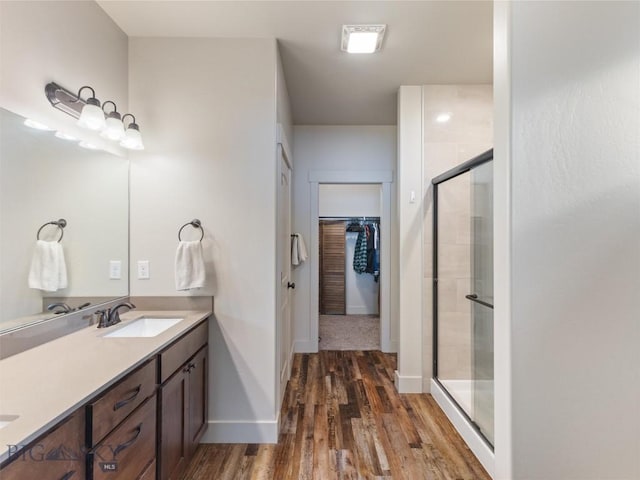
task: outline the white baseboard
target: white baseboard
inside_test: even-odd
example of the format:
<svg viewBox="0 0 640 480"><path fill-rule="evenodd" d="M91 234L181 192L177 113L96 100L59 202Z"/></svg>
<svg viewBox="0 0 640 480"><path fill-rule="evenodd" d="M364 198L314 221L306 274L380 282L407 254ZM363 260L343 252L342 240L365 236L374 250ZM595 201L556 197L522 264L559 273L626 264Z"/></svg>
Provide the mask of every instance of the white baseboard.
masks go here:
<svg viewBox="0 0 640 480"><path fill-rule="evenodd" d="M398 352L399 342L396 340L390 340L388 345L388 349L384 349L384 347L382 351L386 353L396 353Z"/></svg>
<svg viewBox="0 0 640 480"><path fill-rule="evenodd" d="M295 340L295 353L318 353L318 342L314 342L310 340Z"/></svg>
<svg viewBox="0 0 640 480"><path fill-rule="evenodd" d="M395 372L395 384L396 388L399 393L422 393L422 376L401 376L397 370Z"/></svg>
<svg viewBox="0 0 640 480"><path fill-rule="evenodd" d="M278 437L278 420L262 420L258 421L208 421L208 427L199 443L277 443Z"/></svg>
<svg viewBox="0 0 640 480"><path fill-rule="evenodd" d="M437 383L431 378L431 394L441 408L452 423L465 442L492 478L494 478L495 466L495 456L490 448L474 428L470 424L454 403Z"/></svg>

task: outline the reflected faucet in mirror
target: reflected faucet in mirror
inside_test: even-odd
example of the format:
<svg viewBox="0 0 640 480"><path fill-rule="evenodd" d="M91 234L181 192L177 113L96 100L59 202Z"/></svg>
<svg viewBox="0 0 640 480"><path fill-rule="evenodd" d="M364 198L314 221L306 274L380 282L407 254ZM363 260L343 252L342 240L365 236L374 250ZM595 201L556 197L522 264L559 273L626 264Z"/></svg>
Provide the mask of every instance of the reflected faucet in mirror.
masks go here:
<svg viewBox="0 0 640 480"><path fill-rule="evenodd" d="M70 313L87 307L91 305L90 301L82 304L75 308L71 307L65 303L54 303L47 306L47 310L51 312L56 315Z"/></svg>
<svg viewBox="0 0 640 480"><path fill-rule="evenodd" d="M97 328L105 328L116 324L121 322L119 314L119 309L124 307L130 310L135 308L135 305L129 302L123 302L109 309L105 310L97 310L94 314L98 317L98 321Z"/></svg>

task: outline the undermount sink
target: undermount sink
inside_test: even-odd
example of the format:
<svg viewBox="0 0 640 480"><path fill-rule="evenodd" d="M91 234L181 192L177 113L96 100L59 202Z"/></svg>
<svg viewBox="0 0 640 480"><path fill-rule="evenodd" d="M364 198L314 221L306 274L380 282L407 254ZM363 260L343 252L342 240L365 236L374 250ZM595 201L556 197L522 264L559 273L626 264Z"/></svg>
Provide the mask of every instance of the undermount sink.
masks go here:
<svg viewBox="0 0 640 480"><path fill-rule="evenodd" d="M0 415L0 429L1 429L9 425L12 421L13 421L20 417L17 415Z"/></svg>
<svg viewBox="0 0 640 480"><path fill-rule="evenodd" d="M182 318L154 317L149 317L145 316L131 322L104 335L104 337L111 338L126 338L149 337L154 337L177 324L184 319Z"/></svg>

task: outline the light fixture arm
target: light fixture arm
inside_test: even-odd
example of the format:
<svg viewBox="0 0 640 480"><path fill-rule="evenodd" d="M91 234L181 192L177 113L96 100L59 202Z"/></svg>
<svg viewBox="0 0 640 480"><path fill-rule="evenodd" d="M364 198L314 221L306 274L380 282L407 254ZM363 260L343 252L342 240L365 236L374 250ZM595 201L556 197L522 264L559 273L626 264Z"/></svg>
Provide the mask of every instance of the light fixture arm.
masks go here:
<svg viewBox="0 0 640 480"><path fill-rule="evenodd" d="M125 118L129 116L133 119L133 120L130 125L132 124L136 124L136 120L134 115L129 113L128 113L122 116L123 125L125 122Z"/></svg>
<svg viewBox="0 0 640 480"><path fill-rule="evenodd" d="M117 108L116 104L112 101L107 101L102 104L102 109L108 116L108 114L105 109L108 103L113 105L113 111L109 113L117 113Z"/></svg>
<svg viewBox="0 0 640 480"><path fill-rule="evenodd" d="M82 90L87 89L91 90L91 97L88 98L91 99L96 99L95 95L95 91L92 87L88 86L82 86L78 91L77 97L77 101L81 101L82 100L81 95Z"/></svg>

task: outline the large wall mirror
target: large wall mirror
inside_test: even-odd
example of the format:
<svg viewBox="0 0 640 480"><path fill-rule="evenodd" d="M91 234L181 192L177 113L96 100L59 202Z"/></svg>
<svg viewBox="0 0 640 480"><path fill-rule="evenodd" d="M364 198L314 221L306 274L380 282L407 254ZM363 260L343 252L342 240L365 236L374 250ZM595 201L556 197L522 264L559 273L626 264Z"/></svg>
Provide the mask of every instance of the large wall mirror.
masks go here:
<svg viewBox="0 0 640 480"><path fill-rule="evenodd" d="M127 158L100 150L92 150L81 147L78 142L57 137L55 131L44 131L25 126L25 119L4 109L0 109L0 259L1 263L0 294L0 332L64 315L65 306L49 307L60 302L74 310L87 303L94 305L128 295L129 287L128 262L128 186L129 164ZM58 247L53 246L62 235L60 242L66 275L66 282L61 278L62 268ZM63 231L56 225L46 224L60 219L67 220ZM44 225L38 238L45 243L36 244L38 230ZM34 255L39 263L33 266Z"/></svg>

